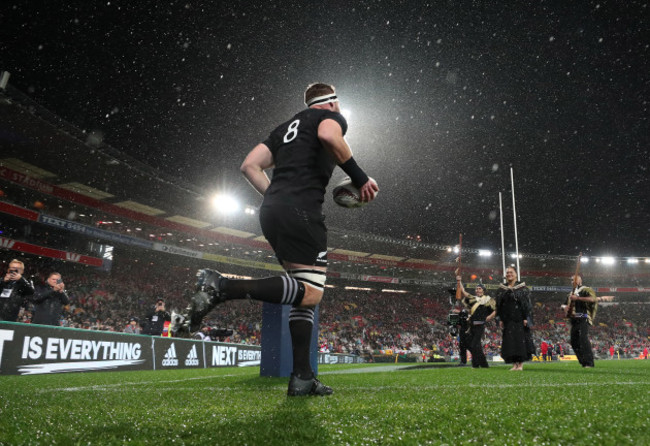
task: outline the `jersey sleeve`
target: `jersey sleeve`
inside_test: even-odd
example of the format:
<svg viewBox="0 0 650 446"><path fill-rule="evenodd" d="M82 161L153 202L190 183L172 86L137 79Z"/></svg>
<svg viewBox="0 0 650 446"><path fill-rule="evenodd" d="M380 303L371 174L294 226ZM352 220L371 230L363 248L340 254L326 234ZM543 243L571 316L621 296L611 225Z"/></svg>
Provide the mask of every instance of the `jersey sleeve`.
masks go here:
<svg viewBox="0 0 650 446"><path fill-rule="evenodd" d="M277 147L277 140L276 133L275 131L269 134L269 135L262 143L267 146L273 155L275 155L275 151Z"/></svg>
<svg viewBox="0 0 650 446"><path fill-rule="evenodd" d="M321 121L327 119L331 119L336 121L341 126L343 137L347 133L348 125L346 119L339 113L328 111L327 113L323 114Z"/></svg>

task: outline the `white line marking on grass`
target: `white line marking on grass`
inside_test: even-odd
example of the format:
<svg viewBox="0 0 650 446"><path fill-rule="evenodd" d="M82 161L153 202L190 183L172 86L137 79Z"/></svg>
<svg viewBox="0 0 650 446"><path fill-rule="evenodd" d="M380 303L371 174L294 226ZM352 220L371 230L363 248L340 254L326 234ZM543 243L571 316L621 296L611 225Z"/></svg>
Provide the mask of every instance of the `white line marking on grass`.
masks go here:
<svg viewBox="0 0 650 446"><path fill-rule="evenodd" d="M446 389L473 388L479 388L486 389L485 383L478 384L464 384L421 385L414 386L408 385L384 386L372 386L368 387L358 386L349 386L350 389L367 391L370 390L384 391L393 390L417 390L417 391L433 389ZM586 386L593 387L619 385L650 385L650 382L620 382L606 382L596 383L592 382L582 383L540 383L536 382L511 384L490 384L488 388L506 388L529 387L539 388L544 387L558 387L562 384L569 384L572 386Z"/></svg>
<svg viewBox="0 0 650 446"><path fill-rule="evenodd" d="M141 381L135 382L126 382L111 384L95 385L72 387L41 389L38 390L39 393L55 392L66 391L70 392L90 390L107 390L111 388L115 388L129 386L145 385L160 384L164 384L198 380L214 379L218 378L239 376L241 375L218 375L220 376L197 377L186 378L182 379L170 380Z"/></svg>

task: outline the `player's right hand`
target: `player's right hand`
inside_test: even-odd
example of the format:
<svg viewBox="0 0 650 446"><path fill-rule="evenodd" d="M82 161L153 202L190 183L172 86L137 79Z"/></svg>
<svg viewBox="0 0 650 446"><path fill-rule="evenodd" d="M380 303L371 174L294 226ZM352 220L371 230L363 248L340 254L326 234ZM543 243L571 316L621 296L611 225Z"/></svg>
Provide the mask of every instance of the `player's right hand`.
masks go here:
<svg viewBox="0 0 650 446"><path fill-rule="evenodd" d="M370 202L375 198L376 194L379 190L377 183L373 179L369 179L360 189L361 199L362 202Z"/></svg>

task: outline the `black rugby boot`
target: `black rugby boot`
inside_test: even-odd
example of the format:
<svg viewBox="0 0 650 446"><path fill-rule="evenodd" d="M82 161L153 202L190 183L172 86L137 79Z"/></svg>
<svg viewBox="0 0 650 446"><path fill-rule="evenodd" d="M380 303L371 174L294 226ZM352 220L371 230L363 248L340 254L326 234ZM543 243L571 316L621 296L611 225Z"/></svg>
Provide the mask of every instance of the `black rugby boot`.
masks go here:
<svg viewBox="0 0 650 446"><path fill-rule="evenodd" d="M196 292L192 297L190 303L182 313L172 312L170 330L174 337L188 337L200 329L200 326L203 319L215 306L225 301L225 295L221 290L219 284L223 276L217 271L209 269L202 269L197 272Z"/></svg>
<svg viewBox="0 0 650 446"><path fill-rule="evenodd" d="M299 379L296 375L292 374L289 382L287 394L289 396L325 396L333 394L333 389L330 387L323 384L317 379L313 377L309 379Z"/></svg>

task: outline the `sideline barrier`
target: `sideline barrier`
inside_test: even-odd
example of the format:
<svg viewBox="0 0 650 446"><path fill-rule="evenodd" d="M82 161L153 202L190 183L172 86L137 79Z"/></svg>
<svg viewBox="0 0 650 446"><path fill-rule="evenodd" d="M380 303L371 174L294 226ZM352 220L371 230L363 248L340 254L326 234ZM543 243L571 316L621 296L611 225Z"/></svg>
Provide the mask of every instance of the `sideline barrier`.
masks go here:
<svg viewBox="0 0 650 446"><path fill-rule="evenodd" d="M211 342L174 338L129 334L7 322L0 322L0 375L24 375L92 371L153 370L187 368L231 367L236 366L259 366L261 357L261 348L257 346Z"/></svg>
<svg viewBox="0 0 650 446"><path fill-rule="evenodd" d="M98 371L160 370L169 369L259 366L261 361L261 346L256 346L174 338L68 328L0 321L0 375L24 375ZM349 364L363 362L358 356L350 355L318 353L318 364Z"/></svg>

